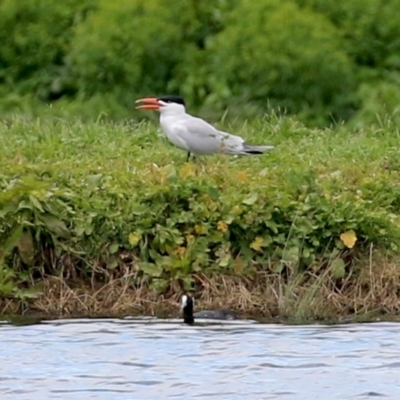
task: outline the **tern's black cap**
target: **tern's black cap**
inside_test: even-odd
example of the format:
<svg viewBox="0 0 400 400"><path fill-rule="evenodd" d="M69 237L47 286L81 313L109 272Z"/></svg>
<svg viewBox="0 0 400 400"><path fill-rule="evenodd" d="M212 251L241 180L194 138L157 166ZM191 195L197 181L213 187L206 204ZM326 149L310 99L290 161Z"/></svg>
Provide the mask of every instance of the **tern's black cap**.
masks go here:
<svg viewBox="0 0 400 400"><path fill-rule="evenodd" d="M185 102L183 98L178 96L170 95L166 95L164 96L158 97L157 100L160 100L167 103L176 103L185 106Z"/></svg>

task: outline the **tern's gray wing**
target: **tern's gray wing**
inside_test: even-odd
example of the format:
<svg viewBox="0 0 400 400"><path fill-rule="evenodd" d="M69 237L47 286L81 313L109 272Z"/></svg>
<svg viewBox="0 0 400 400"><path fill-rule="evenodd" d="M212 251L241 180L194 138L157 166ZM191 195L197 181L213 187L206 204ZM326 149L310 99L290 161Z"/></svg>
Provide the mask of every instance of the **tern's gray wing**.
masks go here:
<svg viewBox="0 0 400 400"><path fill-rule="evenodd" d="M190 152L194 154L210 154L221 153L240 154L243 148L243 144L244 140L240 137L219 131L202 119L193 117L188 115L186 118L180 120L178 124L175 127L177 135L184 141L185 141Z"/></svg>

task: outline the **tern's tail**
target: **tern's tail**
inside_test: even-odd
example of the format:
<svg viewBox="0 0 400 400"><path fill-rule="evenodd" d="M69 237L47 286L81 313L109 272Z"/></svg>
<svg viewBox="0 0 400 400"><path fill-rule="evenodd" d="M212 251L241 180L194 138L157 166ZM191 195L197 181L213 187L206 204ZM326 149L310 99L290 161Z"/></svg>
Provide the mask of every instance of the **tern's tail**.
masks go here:
<svg viewBox="0 0 400 400"><path fill-rule="evenodd" d="M269 150L274 149L274 146L255 145L245 144L243 146L242 154L254 155L258 154L262 154L266 151Z"/></svg>

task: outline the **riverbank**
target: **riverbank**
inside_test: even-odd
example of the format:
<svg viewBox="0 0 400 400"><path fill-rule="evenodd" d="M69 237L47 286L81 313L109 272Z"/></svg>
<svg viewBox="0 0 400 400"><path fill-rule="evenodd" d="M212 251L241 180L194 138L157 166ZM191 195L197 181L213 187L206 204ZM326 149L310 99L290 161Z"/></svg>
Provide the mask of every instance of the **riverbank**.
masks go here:
<svg viewBox="0 0 400 400"><path fill-rule="evenodd" d="M196 299L197 310L227 307L235 310L240 316L270 321L302 322L319 321L341 322L372 321L379 319L396 319L399 314L400 269L397 264L381 258L376 260L359 260L352 272L340 286L326 272L320 276L310 273L293 276L285 280L278 274L268 274L260 271L254 280L230 276L196 276L197 288L193 293ZM42 294L30 299L3 298L0 303L1 315L16 315L36 317L43 319L78 317L117 317L146 315L180 318L179 299L182 291L179 287L161 295L145 286L133 290L131 277L127 276L106 283L94 282L92 286L87 282L75 282L55 277L48 277L35 284L35 288Z"/></svg>
<svg viewBox="0 0 400 400"><path fill-rule="evenodd" d="M37 313L51 316L159 314L179 315L178 298L184 291L195 293L198 308L229 306L244 315L303 320L367 318L396 313L399 308L400 268L400 181L398 155L398 129L391 125L351 131L342 126L332 130L310 130L293 120L270 117L247 125L223 128L242 135L250 142L276 145L275 150L261 157L236 158L221 156L208 157L196 163L185 163L185 153L169 145L156 126L149 124L82 123L78 121L6 119L0 122L2 147L0 189L0 313Z"/></svg>

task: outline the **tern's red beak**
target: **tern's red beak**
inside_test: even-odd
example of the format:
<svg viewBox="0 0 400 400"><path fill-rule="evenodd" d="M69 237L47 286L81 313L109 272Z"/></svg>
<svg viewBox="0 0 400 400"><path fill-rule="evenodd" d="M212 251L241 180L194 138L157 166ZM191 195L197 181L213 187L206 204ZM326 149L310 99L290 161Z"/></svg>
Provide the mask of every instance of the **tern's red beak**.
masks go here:
<svg viewBox="0 0 400 400"><path fill-rule="evenodd" d="M159 110L161 107L159 103L158 102L157 98L144 98L136 101L135 103L144 103L144 104L137 106L136 109L153 110Z"/></svg>

